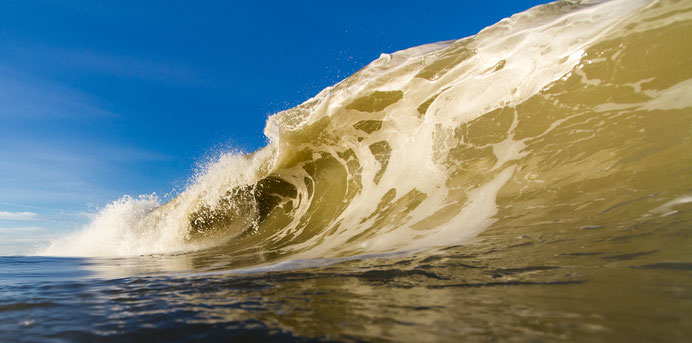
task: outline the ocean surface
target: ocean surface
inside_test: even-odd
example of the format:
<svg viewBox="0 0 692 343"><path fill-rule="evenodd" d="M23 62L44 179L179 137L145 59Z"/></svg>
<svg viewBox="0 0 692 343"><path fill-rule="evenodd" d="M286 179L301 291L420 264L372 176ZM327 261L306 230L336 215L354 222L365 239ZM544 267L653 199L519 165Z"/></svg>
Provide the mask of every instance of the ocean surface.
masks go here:
<svg viewBox="0 0 692 343"><path fill-rule="evenodd" d="M692 1L613 0L609 1L561 1L539 6L501 21L471 37L415 47L382 56L358 72L296 107L270 116L264 131L270 142L265 148L247 155L227 153L202 168L176 198L163 204L156 196L124 197L103 208L91 223L31 256L0 256L0 340L11 342L245 341L570 342L688 342L692 334Z"/></svg>

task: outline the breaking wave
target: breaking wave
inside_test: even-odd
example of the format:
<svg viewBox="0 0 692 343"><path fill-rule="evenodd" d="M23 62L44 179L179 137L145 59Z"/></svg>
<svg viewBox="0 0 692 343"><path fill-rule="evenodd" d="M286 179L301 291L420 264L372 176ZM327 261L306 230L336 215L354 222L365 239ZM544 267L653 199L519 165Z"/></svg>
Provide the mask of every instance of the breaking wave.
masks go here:
<svg viewBox="0 0 692 343"><path fill-rule="evenodd" d="M110 256L186 252L213 248L223 255L256 255L258 262L308 258L333 258L452 245L464 242L489 229L519 236L525 228L563 222L565 228L626 227L650 217L671 214L675 206L690 201L692 154L692 43L692 1L615 0L606 2L564 1L539 6L501 21L469 38L420 46L382 56L358 72L298 106L269 117L265 130L270 145L251 154L226 154L207 166L179 196L162 206L155 197L125 197L105 207L85 229L55 242L42 253L47 255Z"/></svg>

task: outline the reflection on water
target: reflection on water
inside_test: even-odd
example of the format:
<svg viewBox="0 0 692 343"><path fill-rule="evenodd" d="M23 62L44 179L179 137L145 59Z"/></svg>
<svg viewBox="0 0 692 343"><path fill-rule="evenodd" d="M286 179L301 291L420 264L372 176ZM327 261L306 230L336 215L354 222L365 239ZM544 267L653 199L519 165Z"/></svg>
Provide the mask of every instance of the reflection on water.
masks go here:
<svg viewBox="0 0 692 343"><path fill-rule="evenodd" d="M242 268L254 262L225 259L211 252L173 256L151 256L123 259L65 259L18 257L4 259L2 276L5 281L0 287L0 331L9 335L10 341L43 341L53 339L72 341L172 340L189 341L201 339L255 340L420 341L489 341L682 342L692 333L692 257L690 253L692 204L675 205L676 214L646 218L627 230L604 227L566 227L559 223L541 226L539 230L524 229L522 237L510 236L500 229L487 232L469 244L432 251L340 261L304 261L278 267L290 270L268 272Z"/></svg>

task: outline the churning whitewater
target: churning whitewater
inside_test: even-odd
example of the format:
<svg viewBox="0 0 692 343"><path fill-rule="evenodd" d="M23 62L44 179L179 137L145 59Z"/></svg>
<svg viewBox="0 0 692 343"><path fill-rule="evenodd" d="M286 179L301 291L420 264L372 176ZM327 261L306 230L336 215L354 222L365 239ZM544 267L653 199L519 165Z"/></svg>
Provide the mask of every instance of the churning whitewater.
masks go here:
<svg viewBox="0 0 692 343"><path fill-rule="evenodd" d="M679 42L692 34L692 1L615 0L611 1L565 1L539 6L505 19L469 38L420 46L382 56L352 76L294 108L272 115L264 129L270 144L251 155L227 154L207 166L179 196L161 206L156 197L125 197L105 207L85 229L52 243L42 254L65 256L117 256L185 252L212 248L231 255L262 254L257 263L310 258L333 258L445 246L467 241L487 229L512 230L515 236L523 235L522 228L558 222L570 227L626 226L673 212L673 204L688 202L691 196L692 136L692 45Z"/></svg>

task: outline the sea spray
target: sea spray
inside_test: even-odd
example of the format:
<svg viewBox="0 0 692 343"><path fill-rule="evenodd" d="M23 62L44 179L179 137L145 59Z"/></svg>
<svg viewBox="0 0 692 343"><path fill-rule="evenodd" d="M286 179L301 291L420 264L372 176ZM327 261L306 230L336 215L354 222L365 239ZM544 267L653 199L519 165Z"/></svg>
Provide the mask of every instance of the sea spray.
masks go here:
<svg viewBox="0 0 692 343"><path fill-rule="evenodd" d="M291 259L332 258L444 246L464 242L485 231L512 230L559 222L569 227L630 227L646 216L672 209L692 186L685 170L692 164L690 103L691 45L678 42L692 34L691 3L682 1L607 1L566 1L543 5L505 19L471 37L416 47L381 56L363 69L298 106L269 117L265 131L270 145L250 155L228 154L209 164L179 196L160 207L154 198L124 198L106 207L86 229L52 245L45 253L63 255L126 255L184 252L210 248L225 256L256 254L265 262Z"/></svg>

